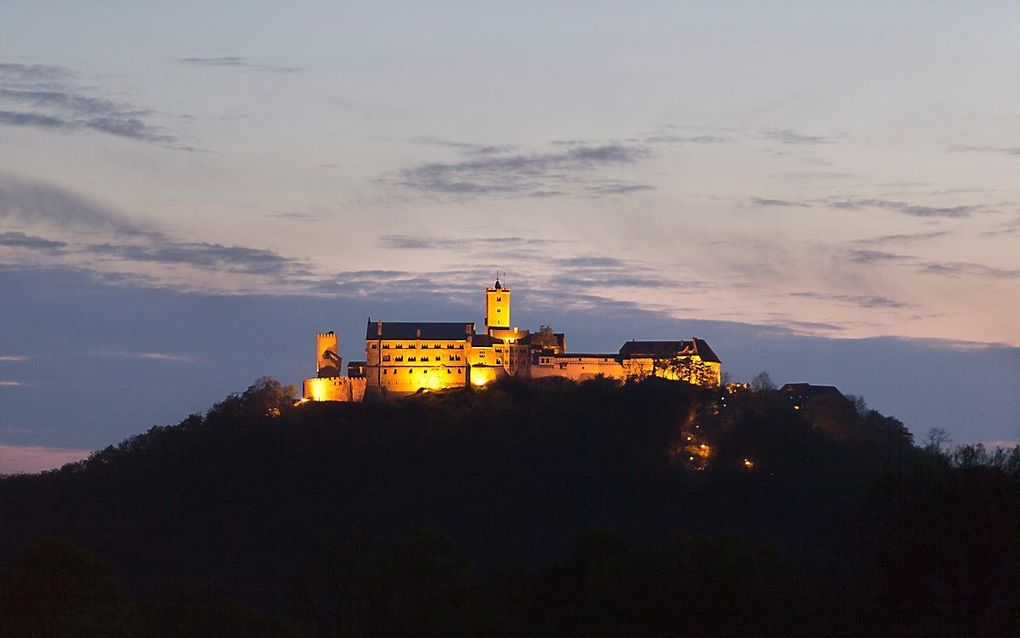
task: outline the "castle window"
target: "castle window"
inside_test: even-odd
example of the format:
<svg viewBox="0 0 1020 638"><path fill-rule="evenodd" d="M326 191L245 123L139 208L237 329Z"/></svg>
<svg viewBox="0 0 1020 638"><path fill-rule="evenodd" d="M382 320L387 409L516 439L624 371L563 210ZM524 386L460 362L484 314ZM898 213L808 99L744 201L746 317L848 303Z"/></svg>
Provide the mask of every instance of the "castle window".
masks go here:
<svg viewBox="0 0 1020 638"><path fill-rule="evenodd" d="M461 361L461 357L460 355L456 355L456 361Z"/></svg>
<svg viewBox="0 0 1020 638"><path fill-rule="evenodd" d="M426 362L429 361L429 357L425 356L422 356L421 359L422 362Z"/></svg>
<svg viewBox="0 0 1020 638"><path fill-rule="evenodd" d="M371 346L372 349L376 349L378 344L373 343Z"/></svg>
<svg viewBox="0 0 1020 638"><path fill-rule="evenodd" d="M501 311L501 308L497 308L496 311L498 313L502 312Z"/></svg>
<svg viewBox="0 0 1020 638"><path fill-rule="evenodd" d="M404 361L404 357L401 355L399 355L394 358L395 361L400 362Z"/></svg>
<svg viewBox="0 0 1020 638"><path fill-rule="evenodd" d="M452 372L450 368L446 368L447 375L448 374L450 374Z"/></svg>
<svg viewBox="0 0 1020 638"><path fill-rule="evenodd" d="M413 368L409 368L408 371L409 374L413 373Z"/></svg>
<svg viewBox="0 0 1020 638"><path fill-rule="evenodd" d="M454 355L449 355L448 358L449 361L454 361L455 359Z"/></svg>
<svg viewBox="0 0 1020 638"><path fill-rule="evenodd" d="M501 302L501 297L497 297L496 300L497 302Z"/></svg>
<svg viewBox="0 0 1020 638"><path fill-rule="evenodd" d="M387 354L382 356L382 361L386 362L390 361L390 355Z"/></svg>
<svg viewBox="0 0 1020 638"><path fill-rule="evenodd" d="M396 344L395 347L397 349L402 349L403 347L403 345L401 344Z"/></svg>
<svg viewBox="0 0 1020 638"><path fill-rule="evenodd" d="M454 347L454 345L452 344L447 344L447 349L453 349Z"/></svg>
<svg viewBox="0 0 1020 638"><path fill-rule="evenodd" d="M497 358L495 363L498 365L501 364L501 360Z"/></svg>
<svg viewBox="0 0 1020 638"><path fill-rule="evenodd" d="M385 369L384 367L383 372L384 375L388 374L388 369Z"/></svg>
<svg viewBox="0 0 1020 638"><path fill-rule="evenodd" d="M486 355L486 351L483 350L479 352L479 356L481 357L485 357Z"/></svg>
<svg viewBox="0 0 1020 638"><path fill-rule="evenodd" d="M382 345L382 349L389 349L390 347L390 345L386 343L385 343L383 344Z"/></svg>

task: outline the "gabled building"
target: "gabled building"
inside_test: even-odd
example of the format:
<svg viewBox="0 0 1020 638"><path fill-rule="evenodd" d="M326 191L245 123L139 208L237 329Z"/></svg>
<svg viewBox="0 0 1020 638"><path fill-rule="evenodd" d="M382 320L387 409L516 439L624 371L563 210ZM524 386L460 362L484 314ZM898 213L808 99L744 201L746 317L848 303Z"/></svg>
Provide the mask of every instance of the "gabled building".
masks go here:
<svg viewBox="0 0 1020 638"><path fill-rule="evenodd" d="M469 382L470 364L469 358L473 340L476 336L474 322L390 322L368 320L366 334L366 349L365 376L367 383L367 392L371 395L406 394L415 393L421 389L436 390L447 388L462 387Z"/></svg>
<svg viewBox="0 0 1020 638"><path fill-rule="evenodd" d="M793 407L798 410L802 408L804 404L814 398L827 396L831 397L846 398L837 387L829 385L816 385L803 382L801 383L788 383L782 386L780 390L788 399Z"/></svg>

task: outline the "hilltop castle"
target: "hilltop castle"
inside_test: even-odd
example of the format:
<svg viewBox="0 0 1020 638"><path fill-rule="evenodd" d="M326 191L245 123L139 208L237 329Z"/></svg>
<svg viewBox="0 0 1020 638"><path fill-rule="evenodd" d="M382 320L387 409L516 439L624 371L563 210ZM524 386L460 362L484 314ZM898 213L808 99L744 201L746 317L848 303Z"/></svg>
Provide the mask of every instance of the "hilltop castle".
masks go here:
<svg viewBox="0 0 1020 638"><path fill-rule="evenodd" d="M686 341L628 341L615 353L567 353L565 335L545 327L534 333L511 326L511 291L497 279L493 285L485 290L485 331L478 334L474 322L391 322L368 319L365 338L365 360L349 362L346 376L342 376L337 334L330 332L317 334L317 377L304 380L303 400L328 401L360 401L367 397L379 397L470 386L480 387L502 377L513 376L530 379L553 377L583 380L601 376L623 380L636 377L657 376L713 387L720 385L722 363L705 341L697 338Z"/></svg>

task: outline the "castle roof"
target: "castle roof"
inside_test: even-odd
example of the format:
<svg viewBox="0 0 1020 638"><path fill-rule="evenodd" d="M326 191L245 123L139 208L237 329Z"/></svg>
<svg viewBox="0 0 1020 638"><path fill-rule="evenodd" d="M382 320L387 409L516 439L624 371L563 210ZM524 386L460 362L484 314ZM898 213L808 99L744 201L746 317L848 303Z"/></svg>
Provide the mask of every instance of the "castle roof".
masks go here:
<svg viewBox="0 0 1020 638"><path fill-rule="evenodd" d="M474 322L395 322L373 321L369 319L366 332L366 339L409 340L421 339L428 340L464 340L468 333L474 334Z"/></svg>
<svg viewBox="0 0 1020 638"><path fill-rule="evenodd" d="M619 354L621 358L651 357L656 358L669 358L679 355L698 355L702 361L720 363L721 361L708 344L702 339L695 338L689 341L680 340L676 341L640 341L632 340L625 343L620 349Z"/></svg>
<svg viewBox="0 0 1020 638"><path fill-rule="evenodd" d="M495 345L502 345L505 341L502 339L496 338L486 334L477 334L472 336L472 347L487 347Z"/></svg>

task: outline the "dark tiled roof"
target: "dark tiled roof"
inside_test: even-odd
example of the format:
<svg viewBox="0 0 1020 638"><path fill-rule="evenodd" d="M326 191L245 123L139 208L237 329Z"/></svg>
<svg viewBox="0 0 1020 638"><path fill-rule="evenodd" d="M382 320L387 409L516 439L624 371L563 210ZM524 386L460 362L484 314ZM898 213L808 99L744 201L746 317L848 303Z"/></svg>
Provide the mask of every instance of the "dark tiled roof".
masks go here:
<svg viewBox="0 0 1020 638"><path fill-rule="evenodd" d="M709 362L721 363L721 361L708 344L703 340L698 338L694 338L695 348L702 361Z"/></svg>
<svg viewBox="0 0 1020 638"><path fill-rule="evenodd" d="M807 383L788 383L781 387L781 391L791 394L797 394L806 397L811 397L828 394L836 394L843 396L837 387L829 385L815 385Z"/></svg>
<svg viewBox="0 0 1020 638"><path fill-rule="evenodd" d="M472 337L472 347L487 347L495 345L501 345L505 342L501 339L495 338L485 334L477 334Z"/></svg>
<svg viewBox="0 0 1020 638"><path fill-rule="evenodd" d="M656 358L668 358L683 354L698 354L703 361L720 363L719 358L704 340L696 338L690 341L628 341L620 349L619 354L621 358L649 357Z"/></svg>
<svg viewBox="0 0 1020 638"><path fill-rule="evenodd" d="M614 353L580 353L570 352L553 355L543 355L551 358L558 359L583 358L584 359L601 359L618 360L618 355Z"/></svg>
<svg viewBox="0 0 1020 638"><path fill-rule="evenodd" d="M367 325L366 336L367 341L380 338L377 325L382 324L382 339L414 340L418 338L426 340L464 340L468 331L474 333L474 322L380 322L369 320Z"/></svg>

